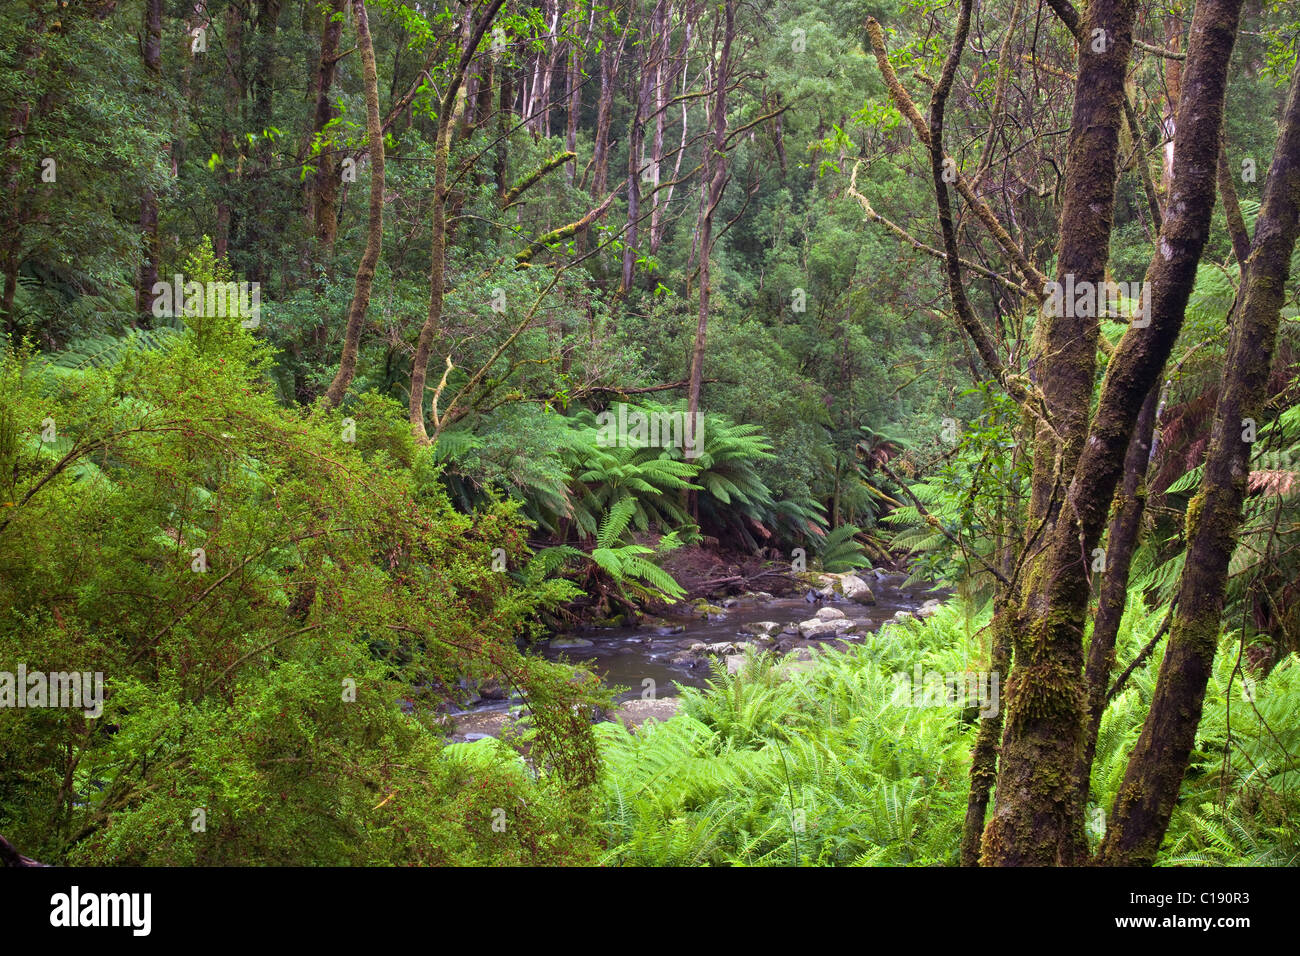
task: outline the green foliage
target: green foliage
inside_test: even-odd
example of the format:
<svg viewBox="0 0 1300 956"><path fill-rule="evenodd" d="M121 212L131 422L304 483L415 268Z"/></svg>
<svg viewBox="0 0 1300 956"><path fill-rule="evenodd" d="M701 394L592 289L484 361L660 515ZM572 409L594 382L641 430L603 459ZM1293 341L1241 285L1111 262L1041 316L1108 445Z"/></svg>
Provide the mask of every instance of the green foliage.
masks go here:
<svg viewBox="0 0 1300 956"><path fill-rule="evenodd" d="M258 376L269 356L233 318L168 335L43 360L11 348L0 359L0 541L0 658L35 671L100 671L107 689L103 716L92 721L76 710L0 710L0 828L51 862L177 864L536 862L583 858L585 800L599 773L588 723L574 718L593 698L593 681L571 681L571 669L519 656L514 637L536 613L573 594L563 582L536 582L525 592L491 569L490 550L524 553L523 529L510 508L487 509L470 518L451 510L428 452L413 453L400 407L364 397L355 410L357 441L347 441L339 415L279 408ZM484 670L505 676L531 699L533 774L521 775L517 756L471 764L443 751L434 688ZM495 806L512 815L503 836L490 826ZM191 829L195 810L206 813L206 829Z"/></svg>
<svg viewBox="0 0 1300 956"><path fill-rule="evenodd" d="M946 663L942 648L963 658L969 645L958 614L948 610L923 625L889 626L868 637L863 647L820 654L814 664L801 671L761 656L733 676L718 666L706 690L683 690L683 713L663 723L647 722L633 735L615 723L599 727L606 764L602 829L607 846L605 861L637 865L954 865L965 799L971 734L958 709L908 707L896 701L897 674L907 674L914 661Z"/></svg>
<svg viewBox="0 0 1300 956"><path fill-rule="evenodd" d="M862 546L855 538L861 530L852 525L843 525L831 531L822 541L820 546L819 559L823 570L836 573L849 571L870 566L870 561L864 554Z"/></svg>

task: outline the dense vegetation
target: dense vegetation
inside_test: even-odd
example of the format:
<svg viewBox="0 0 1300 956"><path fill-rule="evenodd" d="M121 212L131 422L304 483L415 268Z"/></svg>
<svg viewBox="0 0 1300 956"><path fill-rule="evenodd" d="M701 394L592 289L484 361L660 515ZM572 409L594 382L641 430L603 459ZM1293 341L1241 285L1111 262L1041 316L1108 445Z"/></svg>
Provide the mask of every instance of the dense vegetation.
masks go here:
<svg viewBox="0 0 1300 956"><path fill-rule="evenodd" d="M0 209L0 673L102 672L103 713L0 700L0 854L85 864L1296 864L1300 800L1300 553L1300 398L1295 240L1300 223L1300 126L1295 9L1274 0L778 0L495 0L419 4L393 0L23 0L0 8L0 113L6 120ZM681 713L634 729L592 719L615 704L589 668L544 660L529 645L562 627L630 621L710 593L682 555L780 575L890 567L952 589L945 609L797 660L763 653L681 695ZM448 744L447 707L487 680L516 693L528 714L502 739ZM1001 677L1001 707L900 700L898 677L921 670Z"/></svg>

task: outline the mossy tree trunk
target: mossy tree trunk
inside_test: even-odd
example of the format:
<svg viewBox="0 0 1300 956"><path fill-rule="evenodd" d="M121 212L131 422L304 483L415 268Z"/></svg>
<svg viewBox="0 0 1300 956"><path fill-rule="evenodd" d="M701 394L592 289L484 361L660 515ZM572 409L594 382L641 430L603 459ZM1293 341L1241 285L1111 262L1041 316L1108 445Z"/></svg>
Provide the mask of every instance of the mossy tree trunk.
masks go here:
<svg viewBox="0 0 1300 956"><path fill-rule="evenodd" d="M1209 228L1215 195L1218 151L1229 60L1237 31L1242 0L1204 0L1195 10L1178 111L1178 135L1171 195L1146 282L1150 289L1150 321L1131 325L1111 358L1094 418L1083 442L1056 519L1046 534L1046 548L1032 563L1026 585L1025 625L1017 635L1014 667L1007 685L1007 712L997 789L997 805L984 836L983 860L1000 864L1066 864L1080 855L1084 842L1076 772L1084 718L1081 667L1092 552L1099 542L1140 411L1179 334ZM1081 34L1086 39L1119 11L1102 3L1090 5ZM1123 62L1117 76L1097 76L1096 83L1109 79L1116 138L1123 99ZM1085 76L1085 52L1097 49L1086 42L1081 50L1078 97L1091 99L1099 92ZM1088 116L1079 116L1077 100L1073 128L1090 125ZM1085 415L1092 388L1078 400ZM1072 227L1063 214L1063 234Z"/></svg>
<svg viewBox="0 0 1300 956"><path fill-rule="evenodd" d="M1047 627L1051 605L1086 601L1087 581L1076 561L1065 579L1037 567L1027 580L1013 633L1015 662L1005 689L1006 707L995 807L983 838L982 861L1005 865L1057 863L1061 850L1082 827L1073 811L1073 780L1082 706L1078 685L1082 662L1082 626ZM1103 283L1112 223L1126 72L1131 46L1136 0L1098 0L1088 6L1080 31L1078 74L1068 147L1056 282ZM1073 308L1064 308L1061 315L1044 314L1036 362L1038 381L1051 421L1036 426L1028 533L1046 542L1060 510L1059 476L1069 474L1082 451L1093 389L1099 324L1097 316L1075 316Z"/></svg>
<svg viewBox="0 0 1300 956"><path fill-rule="evenodd" d="M1187 511L1188 548L1169 639L1151 706L1119 791L1099 860L1108 865L1148 865L1153 863L1166 830L1185 775L1218 642L1228 569L1240 523L1249 470L1250 444L1244 439L1243 422L1262 413L1291 258L1300 224L1300 64L1293 73L1277 149L1269 173L1251 251L1241 308L1231 332L1201 488Z"/></svg>

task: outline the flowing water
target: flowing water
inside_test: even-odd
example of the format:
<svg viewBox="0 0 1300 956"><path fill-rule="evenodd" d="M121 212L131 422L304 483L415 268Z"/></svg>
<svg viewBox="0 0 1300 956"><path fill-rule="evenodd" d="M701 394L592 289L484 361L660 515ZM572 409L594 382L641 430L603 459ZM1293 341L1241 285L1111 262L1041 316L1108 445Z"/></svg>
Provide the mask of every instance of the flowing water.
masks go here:
<svg viewBox="0 0 1300 956"><path fill-rule="evenodd" d="M659 697L676 695L676 685L702 687L711 674L706 663L689 666L681 662L682 653L697 643L754 641L739 632L743 624L765 621L786 625L808 620L823 606L833 606L859 624L858 632L873 631L900 611L913 612L926 601L941 595L925 584L902 587L905 575L886 575L865 576L878 602L874 605L861 605L844 600L810 602L803 596L763 599L742 598L720 615L711 615L708 619L663 617L664 625L589 629L560 634L529 649L550 659L590 663L608 686L622 688L616 695L618 702L640 697L650 679ZM511 707L518 707L519 701L480 701L467 709L453 712L456 724L455 740L475 739L497 733ZM795 646L810 646L823 642L795 640Z"/></svg>

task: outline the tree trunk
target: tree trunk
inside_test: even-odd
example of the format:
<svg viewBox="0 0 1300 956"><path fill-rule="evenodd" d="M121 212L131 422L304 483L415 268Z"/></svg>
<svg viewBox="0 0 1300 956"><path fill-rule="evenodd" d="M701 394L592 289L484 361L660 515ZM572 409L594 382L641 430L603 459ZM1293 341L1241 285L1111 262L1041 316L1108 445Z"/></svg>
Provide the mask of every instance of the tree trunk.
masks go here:
<svg viewBox="0 0 1300 956"><path fill-rule="evenodd" d="M423 406L429 359L434 337L440 327L445 290L446 216L448 167L452 135L458 110L464 106L463 81L480 42L505 0L489 0L477 26L467 39L456 68L449 80L440 102L435 150L431 265L430 270L430 303L426 320L421 329L412 368L409 404L409 419L417 441L427 444L429 439L424 420Z"/></svg>
<svg viewBox="0 0 1300 956"><path fill-rule="evenodd" d="M138 271L136 305L138 320L147 327L152 322L153 288L158 281L158 267L160 256L157 197L152 188L146 186L141 197L140 230L144 247L144 256ZM144 8L143 39L142 50L145 69L150 87L156 96L161 96L161 56L162 0L146 0Z"/></svg>
<svg viewBox="0 0 1300 956"><path fill-rule="evenodd" d="M313 233L321 247L321 256L327 263L331 255L337 231L337 201L340 175L336 149L322 144L317 157L315 173L307 180L304 208ZM333 0L322 31L319 62L313 84L314 106L313 121L304 152L304 158L310 155L310 145L321 136L326 127L338 115L331 94L338 57L338 49L343 27L343 15L349 0Z"/></svg>
<svg viewBox="0 0 1300 956"><path fill-rule="evenodd" d="M1130 327L1110 361L1096 413L1045 549L1031 568L1023 619L1030 624L1017 636L1016 665L1007 686L1007 711L995 810L984 837L984 861L1003 864L1053 864L1076 859L1084 840L1075 771L1084 715L1080 676L1091 552L1099 540L1142 403L1160 373L1179 332L1211 221L1228 62L1236 35L1241 0L1201 0L1196 9L1178 113L1179 140L1170 201L1146 281L1150 288L1150 325ZM1107 4L1093 4L1082 33L1090 37L1093 19ZM1085 79L1082 51L1078 95L1087 97L1091 85ZM1091 379L1079 400L1085 415L1092 391ZM1062 217L1062 231L1068 234L1073 220Z"/></svg>
<svg viewBox="0 0 1300 956"><path fill-rule="evenodd" d="M1188 548L1169 639L1150 709L1125 774L1099 858L1107 865L1148 865L1153 863L1176 803L1203 708L1204 697L1218 643L1228 569L1240 523L1249 469L1250 447L1243 434L1243 420L1262 414L1291 259L1300 225L1300 67L1294 68L1278 144L1266 184L1248 267L1242 305L1231 332L1201 488L1187 510Z"/></svg>
<svg viewBox="0 0 1300 956"><path fill-rule="evenodd" d="M381 252L383 225L383 204L385 180L385 154L379 107L376 64L364 0L353 0L357 44L362 60L366 108L370 174L370 191L368 229L366 244L354 282L354 292L349 308L339 370L326 392L325 405L329 408L337 407L341 402L354 375L361 331L368 308L376 266Z"/></svg>
<svg viewBox="0 0 1300 956"><path fill-rule="evenodd" d="M698 323L693 348L689 381L687 429L695 429L701 399L702 377L711 288L709 263L712 245L713 216L726 184L728 168L725 147L727 128L727 87L730 79L731 49L735 31L735 0L725 0L723 42L714 72L715 96L713 108L713 136L705 162L705 173L702 179L702 201L700 235L700 277Z"/></svg>

